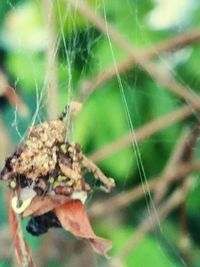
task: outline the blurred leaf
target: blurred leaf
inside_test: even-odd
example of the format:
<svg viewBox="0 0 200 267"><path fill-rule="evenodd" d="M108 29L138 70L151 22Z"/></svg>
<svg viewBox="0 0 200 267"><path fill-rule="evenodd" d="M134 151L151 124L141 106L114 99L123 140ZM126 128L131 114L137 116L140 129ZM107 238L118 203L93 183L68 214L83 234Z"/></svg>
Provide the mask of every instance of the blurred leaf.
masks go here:
<svg viewBox="0 0 200 267"><path fill-rule="evenodd" d="M45 82L46 64L46 59L45 54L41 53L30 53L23 52L19 53L9 53L7 60L7 69L11 75L15 78L16 82L15 86L20 88L26 93L33 93L35 98L36 89L42 90ZM59 90L61 93L61 101L60 103L61 111L66 104L67 100L67 88L66 86L68 78L68 70L66 65L59 63L57 68L58 76ZM76 76L74 71L73 73L73 68L71 68L70 71L72 73L74 80Z"/></svg>
<svg viewBox="0 0 200 267"><path fill-rule="evenodd" d="M0 225L6 222L6 221L8 217L7 211L6 209L6 205L4 197L5 197L3 192L3 188L4 189L6 188L1 185L0 188L0 202L4 204L2 205L0 205Z"/></svg>
<svg viewBox="0 0 200 267"><path fill-rule="evenodd" d="M37 88L41 89L43 85L45 77L45 62L44 55L40 53L31 53L33 54L23 52L21 53L11 53L8 55L7 62L7 68L12 76L15 77L16 81L16 86L18 86L22 87L25 92L32 92L35 94Z"/></svg>
<svg viewBox="0 0 200 267"><path fill-rule="evenodd" d="M69 5L67 3L65 0L57 0L56 2L55 0L55 5L57 21L57 25L58 31L62 35L64 32L64 35L68 37L71 33L80 31L82 29L88 27L90 27L90 24L85 16L81 14L75 9ZM103 0L87 0L87 3L95 10L98 8L102 1Z"/></svg>
<svg viewBox="0 0 200 267"><path fill-rule="evenodd" d="M165 128L154 135L150 138L145 140L145 144L146 150L143 151L144 158L149 162L148 166L153 166L154 172L150 175L154 175L162 170L163 167L166 163L179 135L179 123L177 123L172 125ZM144 112L148 110L148 114L144 115L147 119L149 116L149 120L155 120L177 109L179 99L176 99L168 90L161 88L155 84L147 80L143 90L146 90L147 95L146 102L146 109L144 108ZM152 159L152 154L154 156ZM156 161L156 165L154 164Z"/></svg>
<svg viewBox="0 0 200 267"><path fill-rule="evenodd" d="M112 42L110 42L108 38L102 37L98 42L96 45L96 47L94 49L95 57L94 57L92 62L91 63L93 67L92 69L91 67L92 73L93 75L97 73L102 71L109 66L111 66L115 64L115 62L119 62L121 60L126 58L126 53L120 48Z"/></svg>
<svg viewBox="0 0 200 267"><path fill-rule="evenodd" d="M100 91L94 94L90 98L85 104L83 109L77 120L75 132L75 140L82 144L84 148L90 150L96 148L100 148L104 145L107 144L120 137L124 134L128 132L128 126L126 117L124 113L121 97L119 91L112 85L109 87L111 88L107 87ZM133 153L131 148L129 148L124 150L120 151L112 156L102 161L100 165L109 172L109 174L118 179L120 178L123 183L128 178L130 178L130 174L133 170L135 166Z"/></svg>
<svg viewBox="0 0 200 267"><path fill-rule="evenodd" d="M184 266L180 263L176 262L171 258L170 257L165 250L165 248L162 248L160 244L159 245L158 240L154 240L153 238L145 237L135 249L129 253L125 260L126 264L125 266L130 267L134 266L135 267L153 267L157 266L162 267L177 266L175 267ZM113 250L113 254L117 253L123 246L126 242L133 234L133 230L127 227L121 227L117 229L111 229L113 230L109 233L111 234L114 246Z"/></svg>
<svg viewBox="0 0 200 267"><path fill-rule="evenodd" d="M43 18L42 20L43 15L41 11L41 7L32 1L27 1L20 4L13 9L8 12L5 20L3 29L1 31L0 40L2 44L7 49L16 51L23 50L36 51L40 51L44 49L47 45L46 38L46 32L44 27Z"/></svg>
<svg viewBox="0 0 200 267"><path fill-rule="evenodd" d="M186 75L187 80L192 84L192 87L197 88L200 83L200 71L198 63L196 59L200 57L200 49L199 44L192 49L191 57L190 55L190 57L184 65L180 66L181 72L185 77Z"/></svg>
<svg viewBox="0 0 200 267"><path fill-rule="evenodd" d="M0 1L0 27L1 25L4 20L4 18L6 14L6 12L8 9L9 8L6 2L7 1Z"/></svg>
<svg viewBox="0 0 200 267"><path fill-rule="evenodd" d="M186 205L187 214L190 215L197 215L197 210L200 216L200 199L199 195L200 187L199 177L197 176L196 178L195 176L190 178L194 179L193 180L193 186L192 190L188 195Z"/></svg>

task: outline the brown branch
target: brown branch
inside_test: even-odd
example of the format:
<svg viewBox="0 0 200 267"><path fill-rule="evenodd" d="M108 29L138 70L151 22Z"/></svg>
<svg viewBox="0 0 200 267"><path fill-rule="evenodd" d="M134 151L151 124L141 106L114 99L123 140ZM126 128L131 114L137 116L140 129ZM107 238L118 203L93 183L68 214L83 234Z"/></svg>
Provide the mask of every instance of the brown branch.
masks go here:
<svg viewBox="0 0 200 267"><path fill-rule="evenodd" d="M124 37L108 22L102 18L93 10L89 6L85 1L79 0L67 0L67 2L82 14L100 30L104 34L109 37L108 39L114 42L122 49L127 53L129 57L145 71L156 81L163 86L168 88L168 89L182 98L187 102L189 102L193 107L199 107L200 100L200 96L193 92L188 88L186 88L181 84L176 81L167 69L162 66L158 66L157 64L152 62L136 48Z"/></svg>
<svg viewBox="0 0 200 267"><path fill-rule="evenodd" d="M8 86L5 92L5 96L6 96L10 104L15 108L16 108L16 109L21 116L26 117L28 116L29 112L29 110L27 106L23 101L22 99L16 92L12 87Z"/></svg>
<svg viewBox="0 0 200 267"><path fill-rule="evenodd" d="M47 107L48 115L49 119L54 119L58 117L58 82L57 71L57 67L56 50L57 52L56 43L56 35L55 20L55 16L54 1L48 0L43 0L42 5L43 3L44 9L44 16L46 20L47 27L47 31L48 45L46 53L46 75L45 80L46 84L45 84L47 95Z"/></svg>
<svg viewBox="0 0 200 267"><path fill-rule="evenodd" d="M5 74L0 70L0 96L5 96L11 105L15 107L13 108L16 108L20 115L24 117L28 116L29 111L27 106L25 104L21 98L16 92L9 84L8 80Z"/></svg>
<svg viewBox="0 0 200 267"><path fill-rule="evenodd" d="M178 211L179 215L180 229L180 233L179 248L181 252L182 257L187 266L190 267L192 266L191 255L190 251L192 242L189 231L187 221L186 202L186 200L184 200L180 205ZM180 187L178 188L182 188L182 191L187 191L187 179L185 176L180 182Z"/></svg>
<svg viewBox="0 0 200 267"><path fill-rule="evenodd" d="M192 242L190 237L187 219L186 205L186 201L185 201L180 205L179 209L180 231L181 235L179 244L182 255L184 260L188 266L192 266L191 261L191 255L190 250ZM188 137L188 139L185 143L183 148L183 152L180 160L183 162L187 162L187 163L191 162L194 156L194 149L198 140L200 132L199 124L197 124L190 133ZM187 190L187 178L186 176L184 177L179 182L180 186L183 190Z"/></svg>
<svg viewBox="0 0 200 267"><path fill-rule="evenodd" d="M154 201L156 204L160 203L166 194L170 184L174 181L173 180L170 176L171 175L169 174L174 172L178 166L178 164L185 163L190 164L192 160L193 156L194 148L195 146L200 132L199 125L198 125L194 127L194 129L189 132L185 132L184 130L183 136L179 139L179 141L176 146L164 171L164 175L167 179L163 179L157 184L154 197Z"/></svg>
<svg viewBox="0 0 200 267"><path fill-rule="evenodd" d="M4 259L5 261L5 258L9 259L11 257L10 252L10 250L9 250L12 245L10 228L9 228L8 224L2 225L4 224L1 224L0 233L1 240L0 241L0 248L1 246L0 255L0 259Z"/></svg>
<svg viewBox="0 0 200 267"><path fill-rule="evenodd" d="M200 41L200 28L196 28L183 33L182 33L177 36L168 39L160 42L160 43L154 45L153 47L149 48L143 52L143 55L150 60L152 58L156 56L158 56L162 53L167 52L172 52L176 50ZM129 58L117 63L117 66L111 66L96 75L89 80L83 81L81 86L80 89L80 99L85 99L86 96L92 93L92 91L99 89L102 86L118 74L123 73L132 68L135 66L135 61L131 58ZM117 68L117 73L116 71Z"/></svg>
<svg viewBox="0 0 200 267"><path fill-rule="evenodd" d="M1 115L0 117L0 146L1 150L0 157L0 166L3 166L5 159L8 154L8 152L10 152L12 147L12 143L9 137L9 134L1 118Z"/></svg>
<svg viewBox="0 0 200 267"><path fill-rule="evenodd" d="M185 146L191 132L188 133L188 132L189 131L184 129L182 135L179 137L177 142L171 154L167 164L163 172L163 179L160 179L155 188L154 193L153 202L154 200L155 205L157 205L161 202L165 195L168 190L169 186L169 184L172 182L171 175L169 174L174 173L174 172L178 166L178 165L180 162L181 157L182 157Z"/></svg>
<svg viewBox="0 0 200 267"><path fill-rule="evenodd" d="M181 189L177 189L161 206L157 208L156 212L152 213L146 218L145 219L136 231L133 236L131 236L122 248L117 254L116 257L122 259L126 257L130 252L131 251L133 251L142 240L148 232L154 229L160 222L160 221L165 219L171 211L178 207L185 199L187 193L191 185L188 184L187 188L187 192L186 192Z"/></svg>
<svg viewBox="0 0 200 267"><path fill-rule="evenodd" d="M154 191L156 189L156 185L163 179L170 179L175 181L177 179L182 179L182 177L186 176L190 173L194 171L196 171L200 169L200 161L196 161L198 162L180 164L173 173L167 175L163 174L160 176L155 177L148 180L148 189L144 188L144 186L143 185L139 185L134 188L124 192L122 192L118 195L114 196L103 202L98 202L93 204L90 209L91 215L93 218L102 217L108 215L121 209L138 200L142 197L147 193L150 191Z"/></svg>
<svg viewBox="0 0 200 267"><path fill-rule="evenodd" d="M83 163L82 163L85 168L94 175L95 179L96 179L102 182L104 184L100 187L106 192L110 192L115 186L115 182L114 179L106 177L102 171L89 159L85 156L83 154Z"/></svg>
<svg viewBox="0 0 200 267"><path fill-rule="evenodd" d="M137 142L144 140L144 139L149 137L159 131L163 129L164 129L172 124L182 120L190 116L192 112L192 110L187 106L180 108L168 114L154 120L142 126L134 131L134 135ZM106 145L90 155L90 159L94 161L100 161L105 158L112 154L116 153L116 152L129 146L133 143L133 141L132 137L133 133L131 132L127 134L126 134L113 142Z"/></svg>
<svg viewBox="0 0 200 267"><path fill-rule="evenodd" d="M10 207L9 212L9 218L11 229L13 239L17 255L20 266L25 267L34 267L35 265L33 261L29 246L27 244L24 238L22 230L21 223L19 216L16 215L13 210L12 207Z"/></svg>

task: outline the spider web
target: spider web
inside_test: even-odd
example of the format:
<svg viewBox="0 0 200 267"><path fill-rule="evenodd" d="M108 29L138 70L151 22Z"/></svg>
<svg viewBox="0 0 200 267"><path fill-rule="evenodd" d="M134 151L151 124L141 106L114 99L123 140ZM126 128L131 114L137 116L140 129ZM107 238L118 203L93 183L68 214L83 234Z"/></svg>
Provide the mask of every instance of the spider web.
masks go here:
<svg viewBox="0 0 200 267"><path fill-rule="evenodd" d="M170 239L165 232L168 223L173 229L173 225L169 219L166 223L161 223L158 208L155 204L148 183L148 178L162 171L172 149L176 143L181 129L172 129L156 138L146 139L143 146L137 140L137 128L149 120L159 115L159 111L164 114L179 106L180 100L161 88L162 86L153 81L143 73L140 67L122 73L117 64L128 56L116 46L109 28L109 23L113 24L129 41L142 48L154 46L154 42L151 38L151 32L155 32L152 38L158 38L156 31L175 33L183 31L192 25L191 18L197 5L194 1L163 1L147 2L147 8L143 2L127 0L121 7L122 11L119 16L119 0L116 5L108 1L92 1L93 12L101 15L105 22L105 35L88 21L87 13L80 17L78 9L63 1L55 1L56 17L50 16L54 6L48 1L18 1L18 4L7 0L6 4L7 14L2 32L3 48L8 47L12 56L8 57L7 66L10 77L17 92L19 88L30 113L25 119L20 113L19 107L6 108L4 114L4 120L10 123L6 127L14 144L23 141L30 126L54 117L62 111L65 105L69 105L72 101L79 100L82 92L83 108L75 120L69 112L66 119L68 127L68 137L70 141L74 140L81 143L85 152L91 154L102 147L129 132L130 136L129 148L123 153L119 151L110 158L100 161L100 166L112 176L116 178L118 195L139 184L142 184L145 201L135 205L128 205L128 211L121 218L121 214L117 214L111 222L104 217L108 229L112 229L112 225L116 219L115 234L122 235L121 240L114 238L114 234L109 237L115 241L124 243L143 222L148 219L149 225L154 223L158 226L151 237L145 236L143 246L152 246L157 252L159 259L163 257L162 266L188 266L188 263L176 248L177 244ZM177 70L177 66L184 64L191 57L192 48L185 48L172 55L162 54L154 48L157 55L156 64L175 80L180 83L192 93L189 82L185 82ZM116 74L114 79L108 82L97 90L86 90L88 84L96 74L101 72L112 65ZM13 26L11 22L22 16L21 27L29 15L34 17L40 6L39 23L28 29L25 37L23 26L21 29ZM26 57L25 63L29 63L29 72L12 71L12 68L21 57L22 62ZM116 248L113 256L118 258L118 265L113 261L113 266L132 266L124 264L126 261L135 262L130 260L130 252L125 262ZM88 203L92 204L96 199L100 202L106 200L107 196L103 196L95 192L90 196ZM152 161L146 156L149 150L162 166L152 166ZM57 70L55 84L51 79L52 70L47 67L49 61L51 66ZM92 264L99 266L107 264L90 256ZM47 54L50 36L52 39L52 53ZM165 160L159 161L156 150L164 154ZM0 266L9 266L9 260L5 259L0 262ZM138 245L138 255L145 251L142 246ZM69 264L74 264L76 255L75 251ZM165 103L166 98L166 109L154 103ZM189 101L188 104L197 120L197 116ZM11 259L14 248L13 246L8 253ZM32 82L28 82L27 74L32 75ZM130 215L134 209L139 209L136 215ZM161 15L163 8L166 13L166 19ZM56 94L56 102L52 99L51 94ZM44 72L42 81L40 69ZM56 30L52 30L52 20ZM38 60L37 56L42 58L43 62ZM116 165L125 165L126 169L122 167ZM165 148L170 145L171 150ZM33 89L24 89L28 86ZM154 106L153 112L150 105ZM121 14L127 14L124 18ZM155 257L155 263L159 261ZM12 33L16 34L12 38ZM156 89L159 93L155 93Z"/></svg>

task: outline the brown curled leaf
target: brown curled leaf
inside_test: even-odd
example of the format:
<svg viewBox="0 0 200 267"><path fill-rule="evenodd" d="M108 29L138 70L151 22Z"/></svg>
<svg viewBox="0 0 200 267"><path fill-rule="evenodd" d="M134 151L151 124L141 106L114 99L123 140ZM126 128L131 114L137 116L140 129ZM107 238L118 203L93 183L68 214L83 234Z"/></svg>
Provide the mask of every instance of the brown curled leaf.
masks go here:
<svg viewBox="0 0 200 267"><path fill-rule="evenodd" d="M69 198L63 195L47 195L43 197L39 196L35 196L32 201L28 207L23 213L23 217L32 216L38 216L46 213L61 205L70 200Z"/></svg>
<svg viewBox="0 0 200 267"><path fill-rule="evenodd" d="M90 223L86 212L84 206L80 200L72 200L64 204L56 207L54 210L55 213L62 226L73 234L78 237L85 238L89 240L94 250L98 253L104 256L107 256L107 252L111 247L112 245L110 241L99 237L95 235L92 228Z"/></svg>

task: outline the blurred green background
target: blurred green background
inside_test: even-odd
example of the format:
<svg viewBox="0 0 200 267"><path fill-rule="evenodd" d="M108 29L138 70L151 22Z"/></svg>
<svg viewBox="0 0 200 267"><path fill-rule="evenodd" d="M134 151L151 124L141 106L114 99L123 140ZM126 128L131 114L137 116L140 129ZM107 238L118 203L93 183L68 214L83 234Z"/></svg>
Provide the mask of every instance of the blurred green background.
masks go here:
<svg viewBox="0 0 200 267"><path fill-rule="evenodd" d="M118 63L127 60L127 54L105 36L92 24L82 15L71 7L66 0L49 1L45 0L6 0L0 2L0 144L0 166L3 167L5 158L25 136L28 129L32 123L39 123L53 117L61 112L66 104L77 99L83 101L83 107L80 113L70 126L71 139L81 144L85 154L90 155L106 145L129 133L132 129L136 129L157 118L166 115L182 106L184 102L150 77L139 67L130 67L95 89L83 94L84 85L94 86L97 79L89 81L98 75L109 68L115 69ZM198 0L163 1L143 0L123 0L103 1L91 0L86 2L99 14L117 28L119 32L141 51L151 48L156 56L154 60L157 65L170 71L175 79L198 94L200 86L200 71L199 64L200 46L197 40L165 53L160 53L156 45L179 35L186 36L194 29L200 29L200 5ZM182 206L177 208L162 221L160 227L149 233L123 258L112 266L125 266L129 267L156 266L162 267L169 266L200 266L200 221L199 174L197 170L186 177L193 183ZM120 148L99 160L98 164L106 174L116 180L116 188L111 195L118 196L144 182L143 177L148 180L162 173L174 148L185 129L190 129L198 123L198 112L189 117L173 124L152 136L143 139L136 148L133 144ZM26 238L33 251L36 266L80 266L84 263L88 266L108 266L109 262L94 254L84 242L76 240L62 230L56 229L37 239L25 233ZM111 214L100 216L92 220L96 232L113 241L113 247L110 254L115 258L128 240L140 226L148 214L148 209L152 203L147 193L137 202L130 201L127 205ZM0 266L17 266L16 260L13 260L14 248L9 232L7 209L7 193L5 185L1 182L0 209ZM89 213L91 204L103 203L112 196L96 191L88 199L87 206ZM50 78L48 72L52 54L55 60L51 62L56 81L54 85L56 98L52 100L51 91L47 85ZM194 159L199 160L198 141L192 150ZM170 185L168 196L182 184L176 182ZM180 219L182 212L184 216L184 223ZM145 175L140 173L143 167ZM48 45L52 39L53 46Z"/></svg>

